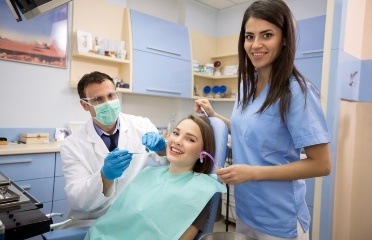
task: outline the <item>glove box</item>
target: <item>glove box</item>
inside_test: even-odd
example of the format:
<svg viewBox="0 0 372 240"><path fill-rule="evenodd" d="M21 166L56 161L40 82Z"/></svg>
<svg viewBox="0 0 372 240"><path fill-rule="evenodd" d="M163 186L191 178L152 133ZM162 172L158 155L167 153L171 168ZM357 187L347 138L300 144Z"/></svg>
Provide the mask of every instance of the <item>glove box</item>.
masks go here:
<svg viewBox="0 0 372 240"><path fill-rule="evenodd" d="M49 143L49 133L26 133L24 134L20 134L20 142L28 144L40 144Z"/></svg>

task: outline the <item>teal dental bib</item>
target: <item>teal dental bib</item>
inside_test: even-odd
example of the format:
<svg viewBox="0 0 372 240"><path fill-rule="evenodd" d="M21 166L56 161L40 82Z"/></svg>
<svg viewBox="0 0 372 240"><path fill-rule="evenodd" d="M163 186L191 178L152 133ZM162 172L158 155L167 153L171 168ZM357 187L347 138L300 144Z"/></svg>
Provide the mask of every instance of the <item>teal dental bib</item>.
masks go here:
<svg viewBox="0 0 372 240"><path fill-rule="evenodd" d="M205 174L194 173L190 171L182 173L169 173L167 165L163 167L147 167L140 172L118 197L105 215L101 217L91 226L85 239L134 239L139 240L160 239L164 240L168 239L177 240L183 234L196 218L211 198L217 192L226 192L226 188L214 178Z"/></svg>

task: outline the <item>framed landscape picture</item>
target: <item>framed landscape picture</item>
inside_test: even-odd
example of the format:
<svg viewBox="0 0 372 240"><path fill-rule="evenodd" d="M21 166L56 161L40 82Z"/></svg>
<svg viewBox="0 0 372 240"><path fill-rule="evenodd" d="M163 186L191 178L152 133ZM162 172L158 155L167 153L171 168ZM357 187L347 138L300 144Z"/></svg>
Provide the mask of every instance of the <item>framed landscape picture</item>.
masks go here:
<svg viewBox="0 0 372 240"><path fill-rule="evenodd" d="M53 67L66 68L67 56L68 22L68 4L62 5L50 11L29 20L24 19L23 21L17 22L12 13L5 0L0 0L0 60L4 60L49 66Z"/></svg>

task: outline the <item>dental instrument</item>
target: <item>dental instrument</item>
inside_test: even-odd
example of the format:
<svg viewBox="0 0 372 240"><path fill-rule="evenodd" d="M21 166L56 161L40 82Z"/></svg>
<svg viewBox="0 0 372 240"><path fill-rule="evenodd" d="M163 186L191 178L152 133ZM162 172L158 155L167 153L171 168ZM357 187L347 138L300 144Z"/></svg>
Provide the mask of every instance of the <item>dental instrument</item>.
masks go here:
<svg viewBox="0 0 372 240"><path fill-rule="evenodd" d="M207 156L213 161L214 165L216 168L216 169L220 169L221 168L217 162L212 155L211 155L207 152L206 151L202 151L200 154L200 161L203 162L203 160L205 157L206 156Z"/></svg>
<svg viewBox="0 0 372 240"><path fill-rule="evenodd" d="M208 115L203 107L200 107L200 108L205 116L208 117Z"/></svg>

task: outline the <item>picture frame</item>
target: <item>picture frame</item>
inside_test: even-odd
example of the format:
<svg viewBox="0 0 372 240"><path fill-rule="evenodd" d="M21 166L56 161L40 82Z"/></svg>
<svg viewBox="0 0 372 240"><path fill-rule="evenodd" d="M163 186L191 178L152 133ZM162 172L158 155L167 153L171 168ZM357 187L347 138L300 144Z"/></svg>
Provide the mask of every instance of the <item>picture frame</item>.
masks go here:
<svg viewBox="0 0 372 240"><path fill-rule="evenodd" d="M61 68L67 68L68 50L67 52L69 3L64 4L33 19L17 22L12 13L5 0L0 0L0 60L12 61Z"/></svg>
<svg viewBox="0 0 372 240"><path fill-rule="evenodd" d="M93 41L92 35L90 32L86 32L81 30L77 30L76 32L77 50L80 53L86 53L92 50L93 49L92 45Z"/></svg>

